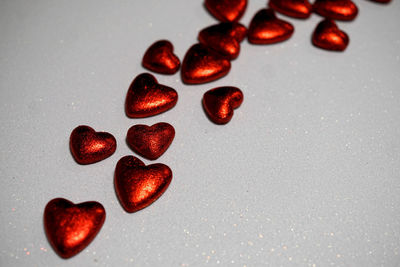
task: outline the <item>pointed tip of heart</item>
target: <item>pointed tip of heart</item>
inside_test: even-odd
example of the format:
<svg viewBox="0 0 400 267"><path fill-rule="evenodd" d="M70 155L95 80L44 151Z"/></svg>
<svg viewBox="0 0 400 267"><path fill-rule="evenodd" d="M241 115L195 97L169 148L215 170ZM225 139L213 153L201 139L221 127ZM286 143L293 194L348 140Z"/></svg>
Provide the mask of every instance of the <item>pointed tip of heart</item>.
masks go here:
<svg viewBox="0 0 400 267"><path fill-rule="evenodd" d="M180 61L178 57L173 53L173 46L171 42L167 40L159 40L154 43L148 48L143 57L142 62L143 67L155 72L163 74L175 74L179 70L180 66Z"/></svg>

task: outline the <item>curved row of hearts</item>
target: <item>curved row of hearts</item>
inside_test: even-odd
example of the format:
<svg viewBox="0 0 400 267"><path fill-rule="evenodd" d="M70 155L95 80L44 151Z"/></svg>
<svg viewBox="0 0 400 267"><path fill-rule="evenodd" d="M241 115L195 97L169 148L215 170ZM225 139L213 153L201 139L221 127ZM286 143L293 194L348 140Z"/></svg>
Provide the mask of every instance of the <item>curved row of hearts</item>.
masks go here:
<svg viewBox="0 0 400 267"><path fill-rule="evenodd" d="M182 81L187 84L198 84L213 81L226 75L231 67L230 61L238 57L240 50L240 44L246 37L251 44L271 44L289 39L294 31L293 25L277 17L275 11L291 17L302 19L308 18L314 12L326 18L317 25L312 36L312 43L316 46L327 50L344 51L349 43L348 35L339 29L333 20L352 20L358 15L358 7L350 0L316 0L312 5L306 0L269 0L269 8L259 10L252 19L248 29L238 22L244 13L247 6L247 0L205 0L205 8L222 23L202 29L198 36L199 43L194 45L187 51L181 66L179 58L173 53L173 45L167 40L158 41L149 47L143 56L142 65L151 71L164 74L174 74L181 68ZM72 257L84 249L95 237L104 223L106 214L103 206L97 202L85 202L77 205L63 198L55 198L47 204L44 211L44 224L47 237L55 251L63 258ZM171 169L166 165L159 163L146 166L141 160L133 156L125 156L118 161L115 170L114 184L117 196L123 208L130 213L135 212L148 206L158 199L169 186L173 175ZM144 72L134 79L127 92L125 104L126 115L131 118L143 118L156 115L173 108L177 104L178 94L173 88L160 84L153 75ZM117 143L115 138L107 132L97 132L89 126L77 126L70 135L70 151L78 164L91 164L102 160L110 156L115 152ZM163 121L152 126L134 125L127 132L127 143L135 153L150 160L156 160L166 151L174 139L175 133L174 127ZM233 116L233 110L239 107L243 100L243 93L239 88L228 86L211 89L204 94L202 103L205 112L211 121L217 124L227 124ZM381 3L387 3L391 0L372 0Z"/></svg>

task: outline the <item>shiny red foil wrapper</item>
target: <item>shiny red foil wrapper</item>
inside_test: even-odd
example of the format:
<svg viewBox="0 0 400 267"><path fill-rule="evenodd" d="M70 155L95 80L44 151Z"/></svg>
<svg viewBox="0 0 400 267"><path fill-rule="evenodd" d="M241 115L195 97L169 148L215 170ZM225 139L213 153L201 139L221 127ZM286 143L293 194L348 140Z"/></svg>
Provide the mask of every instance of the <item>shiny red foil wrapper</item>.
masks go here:
<svg viewBox="0 0 400 267"><path fill-rule="evenodd" d="M181 76L184 83L189 84L199 84L213 81L218 79L226 75L229 71L231 67L230 61L227 58L208 47L202 44L195 44L188 50L184 58L182 65L181 72Z"/></svg>
<svg viewBox="0 0 400 267"><path fill-rule="evenodd" d="M271 8L280 13L294 18L305 19L309 17L311 15L312 11L312 6L309 2L308 0L270 0L268 4L270 8Z"/></svg>
<svg viewBox="0 0 400 267"><path fill-rule="evenodd" d="M104 132L97 132L92 128L88 126L79 126L73 130L70 136L70 151L77 163L82 164L89 164L97 162L102 160L110 156L115 152L116 148L116 139L110 133Z"/></svg>
<svg viewBox="0 0 400 267"><path fill-rule="evenodd" d="M205 6L212 15L216 18L222 22L237 22L243 15L246 9L247 5L247 0L205 0Z"/></svg>
<svg viewBox="0 0 400 267"><path fill-rule="evenodd" d="M289 39L292 35L294 31L293 25L287 22L276 17L274 10L270 9L262 9L256 13L251 22L248 31L248 41L253 44L271 44L283 41Z"/></svg>
<svg viewBox="0 0 400 267"><path fill-rule="evenodd" d="M231 60L237 58L239 54L240 50L240 43L246 36L247 31L246 27L239 23L221 23L219 24L210 26L201 30L198 36L199 42L211 48L221 54L227 57Z"/></svg>
<svg viewBox="0 0 400 267"><path fill-rule="evenodd" d="M350 0L316 0L313 5L314 12L324 17L335 20L339 20L348 21L352 20L356 17L358 13L358 9L354 2Z"/></svg>
<svg viewBox="0 0 400 267"><path fill-rule="evenodd" d="M47 237L54 250L63 258L69 258L77 254L90 244L100 230L106 218L106 213L104 208L99 202L86 202L78 204L75 204L65 199L58 198L50 201L46 206L44 212L44 226Z"/></svg>
<svg viewBox="0 0 400 267"><path fill-rule="evenodd" d="M144 73L137 76L129 87L126 98L125 105L125 111L128 117L133 118L142 118L152 116L166 111L172 108L176 105L178 98L177 92L172 88L158 83L155 77L148 73Z"/></svg>
<svg viewBox="0 0 400 267"><path fill-rule="evenodd" d="M210 90L205 93L202 101L204 109L210 120L217 124L225 124L229 122L232 118L234 113L234 109L239 107L243 101L243 95L242 91L238 88L229 86L219 87Z"/></svg>
<svg viewBox="0 0 400 267"><path fill-rule="evenodd" d="M140 124L132 126L128 131L127 136L127 142L130 147L138 154L150 160L154 160L160 157L168 148L172 142L175 135L175 131L173 126L165 122L161 122L150 126Z"/></svg>
<svg viewBox="0 0 400 267"><path fill-rule="evenodd" d="M166 191L172 179L172 170L166 165L158 163L146 166L141 160L133 156L125 156L119 160L116 166L114 182L117 196L122 206L127 212L132 213L147 207L155 201Z"/></svg>
<svg viewBox="0 0 400 267"><path fill-rule="evenodd" d="M161 40L154 43L148 48L143 57L142 62L143 67L155 72L163 74L172 74L176 73L179 69L180 65L180 61L178 57L173 53L173 46L171 42L167 40Z"/></svg>
<svg viewBox="0 0 400 267"><path fill-rule="evenodd" d="M329 19L325 19L318 24L313 34L312 39L312 43L316 46L323 49L327 50L336 51L344 51L348 45L349 41L349 38L347 34L339 29L337 25L334 21Z"/></svg>

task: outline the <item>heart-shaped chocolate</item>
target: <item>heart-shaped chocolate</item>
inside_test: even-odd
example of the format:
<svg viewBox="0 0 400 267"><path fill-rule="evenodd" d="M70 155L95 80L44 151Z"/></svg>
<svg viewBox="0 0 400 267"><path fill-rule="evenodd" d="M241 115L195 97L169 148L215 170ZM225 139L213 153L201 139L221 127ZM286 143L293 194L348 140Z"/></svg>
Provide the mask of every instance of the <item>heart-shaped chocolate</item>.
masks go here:
<svg viewBox="0 0 400 267"><path fill-rule="evenodd" d="M125 105L125 110L128 117L135 118L140 118L152 116L167 111L176 105L178 98L178 94L173 88L159 84L154 76L148 73L144 73L137 76L129 87L126 98Z"/></svg>
<svg viewBox="0 0 400 267"><path fill-rule="evenodd" d="M319 23L314 31L312 38L312 43L316 46L326 50L341 51L345 50L349 42L349 37L345 32L341 31L333 20L329 19L325 19Z"/></svg>
<svg viewBox="0 0 400 267"><path fill-rule="evenodd" d="M212 15L219 20L223 22L233 22L237 21L241 18L245 11L247 6L247 0L206 0L205 2L205 6Z"/></svg>
<svg viewBox="0 0 400 267"><path fill-rule="evenodd" d="M358 9L354 2L350 0L316 0L313 5L314 12L324 17L335 20L339 20L348 21L352 20L356 17L358 13Z"/></svg>
<svg viewBox="0 0 400 267"><path fill-rule="evenodd" d="M168 148L172 142L175 135L175 131L173 126L167 123L162 122L150 126L138 124L133 126L128 130L127 137L127 142L132 149L137 153L150 160L154 160L160 157Z"/></svg>
<svg viewBox="0 0 400 267"><path fill-rule="evenodd" d="M310 4L308 0L270 0L269 3L269 7L282 14L292 17L296 18L305 19L309 17L311 15L312 11L312 5Z"/></svg>
<svg viewBox="0 0 400 267"><path fill-rule="evenodd" d="M229 71L231 66L230 62L227 58L213 50L202 44L195 44L188 50L185 56L182 64L181 73L182 79L184 83L191 84L197 84L209 82L213 81L222 77L226 75Z"/></svg>
<svg viewBox="0 0 400 267"><path fill-rule="evenodd" d="M246 36L247 31L246 27L239 23L221 23L219 24L210 26L200 31L198 38L199 42L211 48L230 59L235 59L239 55L240 49L240 43Z"/></svg>
<svg viewBox="0 0 400 267"><path fill-rule="evenodd" d="M63 198L57 198L50 201L46 206L44 212L44 226L47 237L54 250L63 258L69 258L77 254L90 244L100 230L105 220L106 215L104 207L99 203L94 201L75 204Z"/></svg>
<svg viewBox="0 0 400 267"><path fill-rule="evenodd" d="M219 124L224 124L228 123L231 119L234 113L233 109L238 108L241 104L243 100L243 94L239 88L226 86L228 87L220 87L212 89L208 91L204 94L202 103L205 111L208 116L214 123Z"/></svg>
<svg viewBox="0 0 400 267"><path fill-rule="evenodd" d="M173 47L172 43L167 40L161 40L152 44L146 51L142 60L142 65L146 68L152 71L163 74L172 74L176 73L179 69L180 65L180 61L178 57L173 53Z"/></svg>
<svg viewBox="0 0 400 267"><path fill-rule="evenodd" d="M167 189L172 179L172 171L168 166L159 163L146 166L141 160L133 156L125 156L119 160L116 166L114 183L116 192L119 200L124 209L128 212L131 213L135 212L148 206L158 199Z"/></svg>
<svg viewBox="0 0 400 267"><path fill-rule="evenodd" d="M294 31L294 27L290 23L283 20L277 18L273 9L262 9L258 11L251 21L248 32L248 41L253 44L270 44L280 42L286 40L291 37Z"/></svg>
<svg viewBox="0 0 400 267"><path fill-rule="evenodd" d="M102 160L110 156L115 152L116 148L116 140L110 133L104 132L97 132L92 128L88 126L79 126L73 130L70 136L70 150L75 160L80 164L89 164L97 162Z"/></svg>

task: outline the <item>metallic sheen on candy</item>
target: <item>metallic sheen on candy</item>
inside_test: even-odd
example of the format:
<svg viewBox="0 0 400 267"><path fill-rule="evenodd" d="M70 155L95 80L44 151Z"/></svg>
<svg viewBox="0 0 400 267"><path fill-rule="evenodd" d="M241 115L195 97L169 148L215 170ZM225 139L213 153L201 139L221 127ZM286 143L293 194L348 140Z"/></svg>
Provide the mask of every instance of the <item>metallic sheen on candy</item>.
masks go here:
<svg viewBox="0 0 400 267"><path fill-rule="evenodd" d="M348 21L352 20L356 17L358 13L358 9L356 5L350 0L316 0L313 5L314 12L324 17L335 20L339 20Z"/></svg>
<svg viewBox="0 0 400 267"><path fill-rule="evenodd" d="M58 198L50 201L46 206L44 212L44 226L47 237L54 250L63 258L69 258L77 254L90 244L100 230L105 220L106 215L104 207L99 202L86 202L78 204L75 204L65 199Z"/></svg>
<svg viewBox="0 0 400 267"><path fill-rule="evenodd" d="M122 206L127 212L132 213L144 208L148 206L158 199L167 189L172 179L172 171L168 166L159 163L146 166L141 160L133 156L125 156L119 160L116 166L114 182L117 196Z"/></svg>
<svg viewBox="0 0 400 267"><path fill-rule="evenodd" d="M126 98L125 105L125 111L128 117L135 118L140 118L152 116L167 111L176 105L178 98L178 94L173 88L159 84L154 76L148 73L144 73L137 76L129 87Z"/></svg>
<svg viewBox="0 0 400 267"><path fill-rule="evenodd" d="M173 53L173 47L172 43L167 40L161 40L152 44L146 51L142 60L142 65L146 68L152 71L163 74L172 74L176 73L179 69L180 65L180 61L178 57Z"/></svg>
<svg viewBox="0 0 400 267"><path fill-rule="evenodd" d="M325 19L318 24L313 34L312 39L313 44L316 46L326 50L341 51L345 50L349 42L349 38L347 34L339 29L335 22L329 19Z"/></svg>
<svg viewBox="0 0 400 267"><path fill-rule="evenodd" d="M311 15L312 11L312 5L307 1L309 0L270 0L269 3L269 7L282 14L292 17L296 18L305 19L307 18Z"/></svg>
<svg viewBox="0 0 400 267"><path fill-rule="evenodd" d="M235 22L239 20L243 15L246 9L247 5L247 0L205 0L205 6L212 15L219 20L223 22Z"/></svg>
<svg viewBox="0 0 400 267"><path fill-rule="evenodd" d="M200 31L198 38L199 42L211 48L230 59L235 59L239 55L240 49L240 43L246 36L247 31L246 27L239 23L221 23L219 24L210 26Z"/></svg>
<svg viewBox="0 0 400 267"><path fill-rule="evenodd" d="M286 40L291 37L294 31L294 27L290 23L283 20L277 18L273 9L262 9L258 11L251 21L248 32L248 39L250 43L255 44L270 44L280 42Z"/></svg>
<svg viewBox="0 0 400 267"><path fill-rule="evenodd" d="M227 58L213 50L202 44L195 44L188 50L185 56L182 64L181 73L182 79L184 83L191 84L199 84L208 82L213 81L222 77L226 75L229 71L231 66L230 62Z"/></svg>
<svg viewBox="0 0 400 267"><path fill-rule="evenodd" d="M138 124L133 126L128 130L127 137L127 142L132 149L137 153L150 160L154 160L160 157L168 148L172 142L175 135L175 131L173 126L165 122L161 122L150 126Z"/></svg>
<svg viewBox="0 0 400 267"><path fill-rule="evenodd" d="M204 109L210 120L217 124L224 124L228 123L231 119L234 113L233 109L238 108L241 104L243 100L243 94L239 88L226 86L227 87L220 87L212 89L206 92L203 97L203 101L202 101Z"/></svg>
<svg viewBox="0 0 400 267"><path fill-rule="evenodd" d="M110 134L106 132L97 132L92 128L88 126L79 126L73 130L70 136L70 150L75 160L80 164L89 164L97 162L102 160L110 156L115 152L116 148L116 139Z"/></svg>

